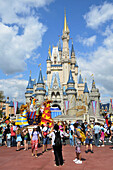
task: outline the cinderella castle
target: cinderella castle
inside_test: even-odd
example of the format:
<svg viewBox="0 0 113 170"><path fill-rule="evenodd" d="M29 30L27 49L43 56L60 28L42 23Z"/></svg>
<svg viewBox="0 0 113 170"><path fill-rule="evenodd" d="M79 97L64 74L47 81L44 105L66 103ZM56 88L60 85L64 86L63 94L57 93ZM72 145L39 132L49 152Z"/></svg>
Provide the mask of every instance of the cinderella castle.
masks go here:
<svg viewBox="0 0 113 170"><path fill-rule="evenodd" d="M47 64L47 80L43 79L41 68L40 70L38 80L34 79L31 78L31 72L30 74L27 88L25 93L26 103L30 103L30 98L31 96L37 99L40 103L47 99L47 98L52 100L52 118L53 116L55 120L92 120L92 119L99 120L101 119L100 112L100 103L99 105L100 95L99 91L96 87L94 79L92 81L92 88L89 93L88 86L86 81L85 79L85 83L82 78L81 71L78 75L78 67L77 60L75 54L73 42L72 41L71 52L69 50L69 42L70 38L69 34L70 34L69 28L67 24L66 14L65 12L64 21L64 25L62 39L62 47L60 40L58 46L53 46L51 51L51 47L49 46L48 54L46 62Z"/></svg>

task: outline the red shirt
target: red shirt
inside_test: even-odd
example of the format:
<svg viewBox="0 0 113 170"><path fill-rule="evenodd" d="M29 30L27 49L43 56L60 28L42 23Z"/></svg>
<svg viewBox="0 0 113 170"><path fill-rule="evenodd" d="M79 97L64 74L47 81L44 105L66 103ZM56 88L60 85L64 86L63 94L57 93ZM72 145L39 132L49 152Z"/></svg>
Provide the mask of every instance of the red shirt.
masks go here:
<svg viewBox="0 0 113 170"><path fill-rule="evenodd" d="M14 131L13 130L13 125L10 130L11 130L11 136L16 136L16 132Z"/></svg>

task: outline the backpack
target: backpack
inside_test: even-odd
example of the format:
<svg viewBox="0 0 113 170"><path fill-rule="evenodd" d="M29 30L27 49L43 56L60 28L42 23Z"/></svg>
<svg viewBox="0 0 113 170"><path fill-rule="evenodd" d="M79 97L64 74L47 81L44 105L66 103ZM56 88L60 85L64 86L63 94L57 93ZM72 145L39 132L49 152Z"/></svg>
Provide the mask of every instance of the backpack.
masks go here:
<svg viewBox="0 0 113 170"><path fill-rule="evenodd" d="M60 132L56 132L55 135L55 141L54 139L55 146L58 146L56 147L63 145L61 143L61 139Z"/></svg>
<svg viewBox="0 0 113 170"><path fill-rule="evenodd" d="M79 129L76 130L79 131L81 136L81 142L84 142L86 138L85 134L83 133L85 132L83 132Z"/></svg>

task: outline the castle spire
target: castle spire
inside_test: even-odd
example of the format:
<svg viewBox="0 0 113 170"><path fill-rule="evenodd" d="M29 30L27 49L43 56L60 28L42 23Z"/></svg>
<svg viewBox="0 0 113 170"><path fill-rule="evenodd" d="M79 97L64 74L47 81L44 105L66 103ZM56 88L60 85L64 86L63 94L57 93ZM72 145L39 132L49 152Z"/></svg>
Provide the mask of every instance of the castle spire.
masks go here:
<svg viewBox="0 0 113 170"><path fill-rule="evenodd" d="M49 46L48 53L51 59L51 48L49 44Z"/></svg>
<svg viewBox="0 0 113 170"><path fill-rule="evenodd" d="M83 80L81 74L81 69L80 72L78 84L83 84Z"/></svg>
<svg viewBox="0 0 113 170"><path fill-rule="evenodd" d="M69 32L69 29L67 24L66 15L66 9L65 11L64 21L64 25L63 34L65 32Z"/></svg>
<svg viewBox="0 0 113 170"><path fill-rule="evenodd" d="M73 44L73 40L72 39L72 43L71 54L72 57L73 53L75 57L75 53Z"/></svg>
<svg viewBox="0 0 113 170"><path fill-rule="evenodd" d="M84 89L84 93L89 93L88 87L87 84L86 77L85 79L85 84Z"/></svg>
<svg viewBox="0 0 113 170"><path fill-rule="evenodd" d="M67 84L71 83L75 84L74 80L73 79L71 70L70 69L69 78Z"/></svg>
<svg viewBox="0 0 113 170"><path fill-rule="evenodd" d="M41 68L40 69L39 77L37 83L38 84L44 84L44 81L43 80Z"/></svg>
<svg viewBox="0 0 113 170"><path fill-rule="evenodd" d="M60 39L60 36L59 39L59 43L58 50L61 51L62 51Z"/></svg>
<svg viewBox="0 0 113 170"><path fill-rule="evenodd" d="M96 89L94 78L93 79L92 84L92 88L95 88Z"/></svg>
<svg viewBox="0 0 113 170"><path fill-rule="evenodd" d="M31 78L31 69L30 71L29 80L28 84L27 89L33 89L33 84Z"/></svg>

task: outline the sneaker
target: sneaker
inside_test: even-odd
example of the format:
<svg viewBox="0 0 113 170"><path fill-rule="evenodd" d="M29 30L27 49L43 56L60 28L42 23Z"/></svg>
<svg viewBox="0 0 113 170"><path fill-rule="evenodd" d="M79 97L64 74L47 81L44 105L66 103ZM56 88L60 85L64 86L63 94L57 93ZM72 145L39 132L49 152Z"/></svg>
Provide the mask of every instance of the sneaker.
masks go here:
<svg viewBox="0 0 113 170"><path fill-rule="evenodd" d="M109 140L109 143L111 143L113 142Z"/></svg>
<svg viewBox="0 0 113 170"><path fill-rule="evenodd" d="M79 160L77 159L76 157L73 161L75 162Z"/></svg>
<svg viewBox="0 0 113 170"><path fill-rule="evenodd" d="M79 160L74 163L78 164L82 164L82 161Z"/></svg>
<svg viewBox="0 0 113 170"><path fill-rule="evenodd" d="M93 153L94 153L92 149L90 152Z"/></svg>
<svg viewBox="0 0 113 170"><path fill-rule="evenodd" d="M100 147L100 145L96 146L99 147Z"/></svg>
<svg viewBox="0 0 113 170"><path fill-rule="evenodd" d="M101 145L103 147L106 145Z"/></svg>
<svg viewBox="0 0 113 170"><path fill-rule="evenodd" d="M88 151L85 151L85 153L88 153Z"/></svg>

